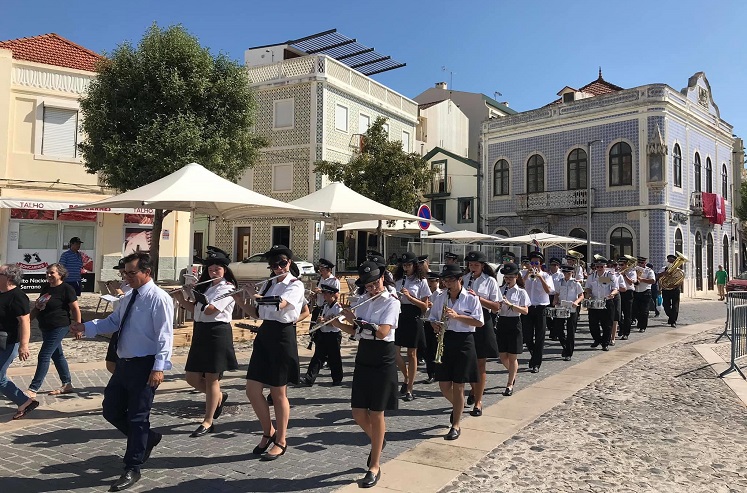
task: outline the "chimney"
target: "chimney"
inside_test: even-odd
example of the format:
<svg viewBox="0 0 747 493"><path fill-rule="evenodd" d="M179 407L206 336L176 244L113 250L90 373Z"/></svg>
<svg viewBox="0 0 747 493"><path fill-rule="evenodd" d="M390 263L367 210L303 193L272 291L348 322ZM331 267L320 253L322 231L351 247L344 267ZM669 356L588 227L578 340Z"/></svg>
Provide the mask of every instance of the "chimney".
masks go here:
<svg viewBox="0 0 747 493"><path fill-rule="evenodd" d="M437 82L435 85L436 88L440 89L447 90L447 83L445 82Z"/></svg>
<svg viewBox="0 0 747 493"><path fill-rule="evenodd" d="M507 107L509 107L509 103L508 101L504 101L500 103Z"/></svg>

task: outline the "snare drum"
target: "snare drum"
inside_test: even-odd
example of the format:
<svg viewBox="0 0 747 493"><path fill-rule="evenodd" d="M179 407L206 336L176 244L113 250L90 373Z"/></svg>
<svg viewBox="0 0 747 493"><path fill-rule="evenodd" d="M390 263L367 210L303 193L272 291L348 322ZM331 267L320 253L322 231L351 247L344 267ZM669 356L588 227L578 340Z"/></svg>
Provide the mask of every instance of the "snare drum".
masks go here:
<svg viewBox="0 0 747 493"><path fill-rule="evenodd" d="M555 314L555 308L549 306L544 308L544 316L550 318L554 318Z"/></svg>
<svg viewBox="0 0 747 493"><path fill-rule="evenodd" d="M608 300L602 299L594 299L592 300L588 300L589 304L587 305L589 309L606 309L606 301Z"/></svg>
<svg viewBox="0 0 747 493"><path fill-rule="evenodd" d="M568 308L564 307L556 307L554 310L554 316L555 318L566 319L570 318L571 312L572 311Z"/></svg>

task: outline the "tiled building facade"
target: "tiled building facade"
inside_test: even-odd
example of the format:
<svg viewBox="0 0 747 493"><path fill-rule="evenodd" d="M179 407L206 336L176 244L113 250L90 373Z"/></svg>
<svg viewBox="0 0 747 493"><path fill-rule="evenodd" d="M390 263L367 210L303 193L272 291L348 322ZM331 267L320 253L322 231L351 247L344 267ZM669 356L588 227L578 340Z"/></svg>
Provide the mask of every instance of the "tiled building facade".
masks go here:
<svg viewBox="0 0 747 493"><path fill-rule="evenodd" d="M486 232L515 236L540 231L586 238L588 187L591 191L592 218L591 239L606 246L593 246L591 254L598 253L608 257L621 254L646 255L657 268L663 265L667 254L680 251L687 257L685 291L689 295L711 288L717 264L728 266L732 274L739 271L737 223L731 218L734 190L739 187L741 160L737 164L732 156L733 144L732 127L720 118L718 107L714 104L709 84L703 73L695 74L681 92L661 83L624 89L604 81L600 73L599 79L578 90L567 87L560 92L560 99L542 108L484 123L483 133L486 210ZM710 210L703 202L706 191L725 198L725 221L717 225L706 217ZM587 187L587 168L589 164L591 186ZM549 254L562 254L558 249L550 249Z"/></svg>

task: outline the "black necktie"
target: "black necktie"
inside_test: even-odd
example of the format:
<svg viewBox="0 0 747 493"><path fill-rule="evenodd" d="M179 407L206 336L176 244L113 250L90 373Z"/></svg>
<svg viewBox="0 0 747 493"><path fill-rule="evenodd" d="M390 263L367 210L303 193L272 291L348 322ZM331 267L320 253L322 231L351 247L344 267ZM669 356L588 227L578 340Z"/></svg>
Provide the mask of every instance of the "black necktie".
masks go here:
<svg viewBox="0 0 747 493"><path fill-rule="evenodd" d="M137 289L133 289L129 302L126 308L122 318L120 322L119 330L119 334L117 342L117 345L120 339L131 310L138 294Z"/></svg>

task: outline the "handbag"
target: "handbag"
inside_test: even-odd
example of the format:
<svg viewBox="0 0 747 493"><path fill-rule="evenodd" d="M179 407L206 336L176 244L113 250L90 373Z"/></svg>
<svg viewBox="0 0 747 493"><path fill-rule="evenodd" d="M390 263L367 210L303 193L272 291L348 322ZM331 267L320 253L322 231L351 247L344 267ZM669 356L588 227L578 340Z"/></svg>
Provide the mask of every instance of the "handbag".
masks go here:
<svg viewBox="0 0 747 493"><path fill-rule="evenodd" d="M8 332L2 331L0 331L0 351L2 351L6 349L7 345L7 340L9 335Z"/></svg>

